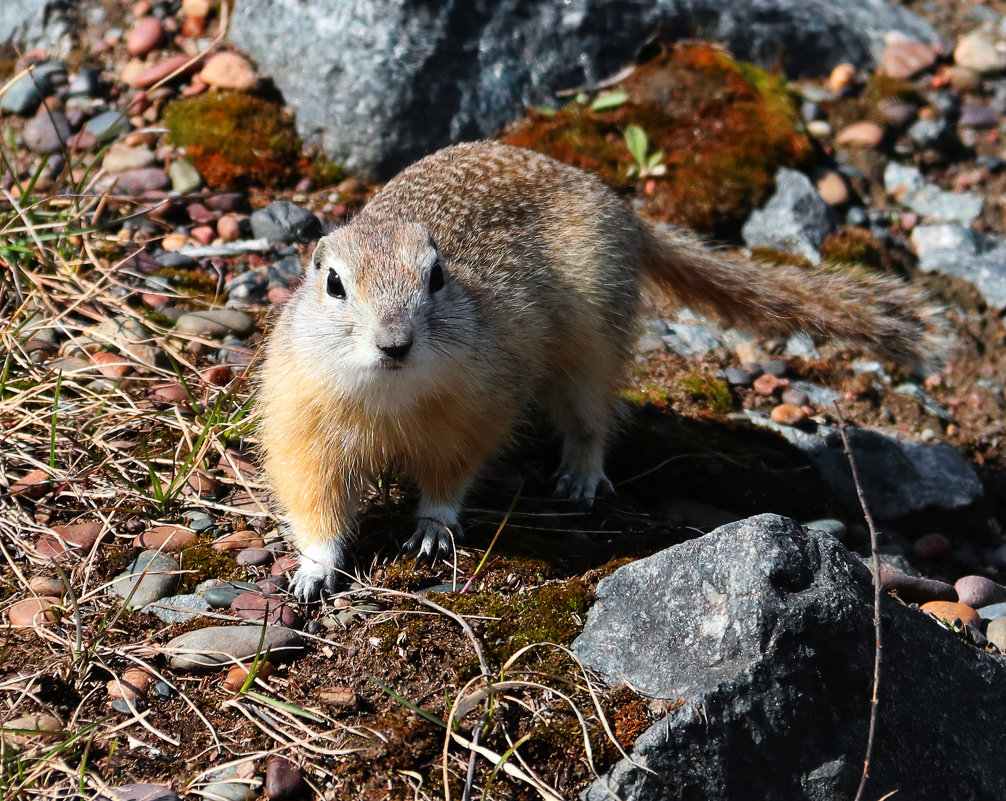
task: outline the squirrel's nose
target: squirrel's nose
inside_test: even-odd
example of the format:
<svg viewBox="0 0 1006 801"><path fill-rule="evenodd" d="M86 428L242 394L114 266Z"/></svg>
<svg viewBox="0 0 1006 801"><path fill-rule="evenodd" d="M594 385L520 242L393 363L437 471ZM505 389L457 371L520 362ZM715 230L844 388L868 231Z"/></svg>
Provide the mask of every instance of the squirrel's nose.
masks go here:
<svg viewBox="0 0 1006 801"><path fill-rule="evenodd" d="M378 348L387 356L395 361L399 361L403 360L410 350L413 344L413 338L410 333L406 338L397 338L394 340L383 343L379 341L377 344Z"/></svg>

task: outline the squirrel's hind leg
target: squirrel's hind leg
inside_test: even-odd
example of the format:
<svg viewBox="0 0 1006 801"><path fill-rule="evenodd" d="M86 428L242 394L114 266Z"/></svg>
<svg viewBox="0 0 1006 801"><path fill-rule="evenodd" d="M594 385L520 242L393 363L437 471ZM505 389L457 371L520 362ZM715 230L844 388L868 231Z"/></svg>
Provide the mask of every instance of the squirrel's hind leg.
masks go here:
<svg viewBox="0 0 1006 801"><path fill-rule="evenodd" d="M613 486L603 471L604 454L615 403L616 396L608 375L603 377L594 375L564 376L546 395L546 405L563 440L561 464L557 472L556 497L566 498L591 506L596 497L614 494Z"/></svg>

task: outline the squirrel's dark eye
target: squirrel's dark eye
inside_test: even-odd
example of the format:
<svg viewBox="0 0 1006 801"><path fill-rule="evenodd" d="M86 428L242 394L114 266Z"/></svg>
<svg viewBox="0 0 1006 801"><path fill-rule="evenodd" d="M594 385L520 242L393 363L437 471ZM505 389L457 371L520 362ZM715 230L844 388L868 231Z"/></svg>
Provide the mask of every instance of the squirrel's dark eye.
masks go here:
<svg viewBox="0 0 1006 801"><path fill-rule="evenodd" d="M442 267L438 258L431 269L429 280L429 291L431 294L436 292L443 288L444 284L444 276Z"/></svg>
<svg viewBox="0 0 1006 801"><path fill-rule="evenodd" d="M347 296L342 282L335 270L330 270L328 275L326 287L328 294L334 297L343 299Z"/></svg>

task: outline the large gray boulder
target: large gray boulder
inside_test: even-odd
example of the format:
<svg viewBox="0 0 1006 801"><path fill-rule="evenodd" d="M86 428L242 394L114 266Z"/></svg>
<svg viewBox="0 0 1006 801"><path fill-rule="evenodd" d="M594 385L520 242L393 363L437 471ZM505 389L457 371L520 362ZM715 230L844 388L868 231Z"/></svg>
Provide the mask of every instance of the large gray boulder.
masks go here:
<svg viewBox="0 0 1006 801"><path fill-rule="evenodd" d="M39 46L54 47L72 28L71 18L76 4L65 0L3 0L0 4L0 48L15 46L22 50L28 50Z"/></svg>
<svg viewBox="0 0 1006 801"><path fill-rule="evenodd" d="M762 515L721 527L710 534L625 566L600 583L585 629L572 647L580 659L612 684L627 683L646 696L669 701L670 712L638 738L629 755L583 795L590 801L612 798L606 787L626 801L686 799L784 801L853 798L860 777L868 729L874 654L872 590L868 570L833 537L774 515ZM877 738L865 798L878 799L893 791L914 801L1001 799L1006 727L997 711L1006 701L1006 661L966 644L925 615L885 596L882 613L884 645Z"/></svg>
<svg viewBox="0 0 1006 801"><path fill-rule="evenodd" d="M488 136L519 114L524 106L552 101L555 90L590 85L627 65L657 27L680 39L697 34L726 43L737 56L773 67L782 66L790 76L826 73L843 60L865 67L879 59L885 33L897 30L918 41L935 42L939 37L930 24L898 5L878 0L651 0L327 0L237 0L229 33L232 42L249 53L273 80L296 111L300 134L321 141L329 156L353 171L386 177L412 161L448 143Z"/></svg>

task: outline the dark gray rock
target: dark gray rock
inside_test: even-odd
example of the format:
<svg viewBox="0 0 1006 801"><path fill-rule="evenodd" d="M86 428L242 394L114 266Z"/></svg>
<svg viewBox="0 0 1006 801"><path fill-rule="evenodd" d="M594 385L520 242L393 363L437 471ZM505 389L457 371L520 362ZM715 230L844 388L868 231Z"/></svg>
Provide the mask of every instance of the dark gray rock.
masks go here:
<svg viewBox="0 0 1006 801"><path fill-rule="evenodd" d="M254 238L282 242L308 242L322 235L321 221L310 211L287 200L272 201L267 207L250 214L250 223Z"/></svg>
<svg viewBox="0 0 1006 801"><path fill-rule="evenodd" d="M84 132L95 136L99 142L109 141L132 129L127 115L122 112L114 110L108 110L100 113L91 118L83 127Z"/></svg>
<svg viewBox="0 0 1006 801"><path fill-rule="evenodd" d="M918 226L912 231L912 240L919 258L919 267L924 272L932 272L959 277L971 283L991 307L998 309L1006 308L1006 240L999 236L981 234L963 225L953 224L936 225Z"/></svg>
<svg viewBox="0 0 1006 801"><path fill-rule="evenodd" d="M25 124L22 134L23 144L31 151L42 154L51 154L63 150L72 130L65 116L61 111L44 112L44 110Z"/></svg>
<svg viewBox="0 0 1006 801"><path fill-rule="evenodd" d="M329 156L352 172L387 177L409 163L447 143L486 137L520 114L523 106L554 102L554 91L592 84L626 66L658 27L683 39L697 34L724 42L738 57L782 69L791 77L826 74L842 61L866 68L880 59L884 34L895 29L918 41L935 42L940 39L930 24L900 6L881 0L817 0L805 3L781 0L740 3L728 0L544 0L530 4L521 0L334 0L291 3L278 0L249 0L236 4L229 31L230 40L253 57L262 71L274 77L287 102L297 110L297 126L305 138L320 140Z"/></svg>
<svg viewBox="0 0 1006 801"><path fill-rule="evenodd" d="M783 801L852 798L859 781L868 730L874 654L872 590L868 571L834 538L771 514L735 523L622 568L598 585L598 598L573 649L581 660L611 683L627 683L645 695L669 701L670 712L637 739L629 756L583 794L590 801L612 798L606 787L626 801L687 799ZM966 644L921 613L886 597L883 602L884 656L877 738L864 798L880 798L893 791L914 801L997 799L1001 794L1001 756L1006 746L1006 732L997 710L1006 700L1006 662ZM968 754L964 759L940 759L947 753Z"/></svg>
<svg viewBox="0 0 1006 801"><path fill-rule="evenodd" d="M931 444L899 440L881 433L864 429L849 429L848 434L866 499L873 516L880 521L896 520L912 513L932 508L951 510L966 508L982 497L982 485L971 466L952 448L941 443ZM859 510L860 506L848 462L836 429L821 426L816 433L774 423L766 414L748 411L745 415L757 425L776 431L805 453L827 484L852 510Z"/></svg>
<svg viewBox="0 0 1006 801"><path fill-rule="evenodd" d="M839 226L834 212L821 197L808 177L802 173L782 167L776 174L776 189L764 207L753 212L742 228L742 237L749 247L768 247L802 256L816 264L822 260L818 249L826 237Z"/></svg>
<svg viewBox="0 0 1006 801"><path fill-rule="evenodd" d="M194 594L184 594L164 598L143 609L152 613L164 622L170 624L186 622L194 618L199 617L201 612L209 611L211 606L203 596Z"/></svg>
<svg viewBox="0 0 1006 801"><path fill-rule="evenodd" d="M128 599L128 605L130 609L136 610L167 596L174 592L181 580L179 565L172 556L154 551L145 551L138 555L129 568L114 579L110 587L115 594Z"/></svg>
<svg viewBox="0 0 1006 801"><path fill-rule="evenodd" d="M222 665L244 660L269 651L271 660L285 660L296 656L303 652L303 641L298 633L289 628L276 626L266 626L263 633L263 626L214 626L188 632L172 639L163 648L172 667L182 670L210 669Z"/></svg>
<svg viewBox="0 0 1006 801"><path fill-rule="evenodd" d="M66 69L62 62L54 60L32 67L30 73L23 76L9 86L0 99L0 109L22 115L30 114L35 111L44 96L48 96L52 92L56 80L61 77L65 77Z"/></svg>

